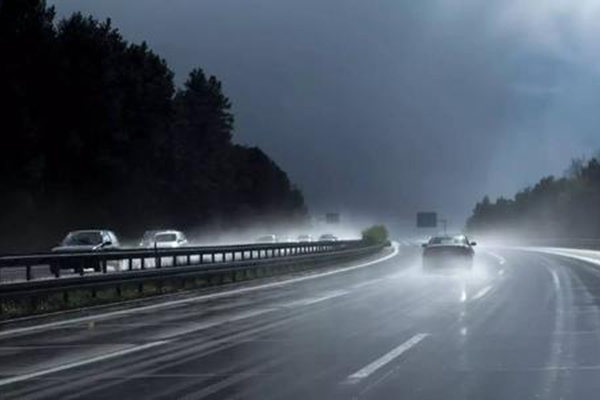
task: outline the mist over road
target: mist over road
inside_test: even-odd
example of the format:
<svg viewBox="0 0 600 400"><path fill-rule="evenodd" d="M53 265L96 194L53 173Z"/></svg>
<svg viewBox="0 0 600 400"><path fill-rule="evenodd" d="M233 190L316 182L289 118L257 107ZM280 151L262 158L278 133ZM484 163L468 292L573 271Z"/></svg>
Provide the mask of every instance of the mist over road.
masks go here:
<svg viewBox="0 0 600 400"><path fill-rule="evenodd" d="M65 317L53 317L0 325L0 391L3 399L22 398L217 398L341 398L465 399L597 398L600 383L596 377L600 369L600 270L591 263L561 255L518 250L478 248L474 270L422 273L420 266L420 247L402 243L397 251L377 256L384 261L354 263L350 270L330 270L324 276L295 275L218 290L198 296L189 294L160 301L152 300L135 309L122 306Z"/></svg>

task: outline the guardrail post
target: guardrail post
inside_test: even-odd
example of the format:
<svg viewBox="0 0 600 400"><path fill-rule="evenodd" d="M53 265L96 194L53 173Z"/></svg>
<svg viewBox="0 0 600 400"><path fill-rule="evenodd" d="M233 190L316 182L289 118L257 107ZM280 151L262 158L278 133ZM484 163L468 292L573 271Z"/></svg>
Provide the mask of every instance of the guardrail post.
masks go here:
<svg viewBox="0 0 600 400"><path fill-rule="evenodd" d="M26 268L26 280L29 281L31 280L32 276L31 270L31 266L29 265L27 265Z"/></svg>

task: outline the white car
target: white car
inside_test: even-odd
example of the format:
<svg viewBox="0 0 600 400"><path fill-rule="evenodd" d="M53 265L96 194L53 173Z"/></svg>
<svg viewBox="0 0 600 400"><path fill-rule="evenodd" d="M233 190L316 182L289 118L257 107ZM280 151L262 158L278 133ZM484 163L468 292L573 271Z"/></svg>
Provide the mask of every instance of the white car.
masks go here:
<svg viewBox="0 0 600 400"><path fill-rule="evenodd" d="M158 230L156 231L149 231L145 233L141 243L140 244L141 247L152 248L162 248L162 249L182 247L188 245L188 241L186 237L182 232L174 230Z"/></svg>

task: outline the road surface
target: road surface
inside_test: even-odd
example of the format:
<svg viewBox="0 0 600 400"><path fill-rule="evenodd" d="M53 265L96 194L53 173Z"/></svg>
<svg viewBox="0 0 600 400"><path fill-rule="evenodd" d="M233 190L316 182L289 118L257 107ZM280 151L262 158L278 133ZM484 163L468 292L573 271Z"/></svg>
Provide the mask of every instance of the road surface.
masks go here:
<svg viewBox="0 0 600 400"><path fill-rule="evenodd" d="M400 246L397 253L388 250L383 261L367 260L317 275L303 274L205 292L201 296L189 294L142 302L137 308L122 306L0 325L0 399L76 398L211 399L217 398L282 399L598 399L600 392L600 266L558 255L516 250L478 250L474 270L422 273L418 247Z"/></svg>

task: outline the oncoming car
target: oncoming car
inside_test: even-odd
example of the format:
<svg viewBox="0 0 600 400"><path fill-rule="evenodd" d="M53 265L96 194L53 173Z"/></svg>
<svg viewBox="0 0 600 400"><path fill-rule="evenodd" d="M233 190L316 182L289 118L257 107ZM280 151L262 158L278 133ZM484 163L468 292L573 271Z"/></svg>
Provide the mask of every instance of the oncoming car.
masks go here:
<svg viewBox="0 0 600 400"><path fill-rule="evenodd" d="M51 252L58 253L81 253L114 250L120 248L120 244L116 235L111 230L82 230L69 233L58 246L53 248ZM59 269L73 269L77 272L81 272L85 268L92 268L99 272L102 266L97 262L90 260L80 259L76 262L75 260L65 260L51 266L52 273L57 274Z"/></svg>
<svg viewBox="0 0 600 400"><path fill-rule="evenodd" d="M445 235L432 237L427 243L423 244L423 251L422 256L423 268L450 267L459 267L471 269L473 264L474 252L473 247L477 244L474 242L470 242L468 238L464 235L457 235L451 236Z"/></svg>
<svg viewBox="0 0 600 400"><path fill-rule="evenodd" d="M144 235L140 244L141 247L152 248L176 248L188 245L187 239L183 232L172 230L156 230L154 231L147 231Z"/></svg>

